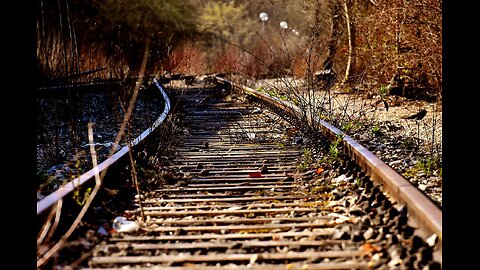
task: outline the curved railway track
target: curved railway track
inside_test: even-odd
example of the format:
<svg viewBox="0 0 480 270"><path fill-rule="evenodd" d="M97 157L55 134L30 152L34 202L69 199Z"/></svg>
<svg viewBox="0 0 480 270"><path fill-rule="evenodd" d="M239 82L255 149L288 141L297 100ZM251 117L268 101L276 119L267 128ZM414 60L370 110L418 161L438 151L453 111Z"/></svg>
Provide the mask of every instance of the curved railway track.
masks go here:
<svg viewBox="0 0 480 270"><path fill-rule="evenodd" d="M174 173L174 182L168 185L152 187L135 200L136 206L125 210L125 217L139 225L138 231L110 233L107 239L94 247L92 256L86 259L85 269L337 269L425 269L441 269L441 211L409 183L368 151L347 136L343 139L343 150L352 160L332 162L324 171L298 172L299 165L310 148L297 139L301 132L288 121L296 117L296 107L271 98L248 88L217 77L220 87L171 89L172 94L179 97L185 113L184 121L190 133L176 150L176 154L165 168ZM330 144L326 138L334 138L340 131L320 120L315 121L321 121L324 138L315 139L315 146L326 147ZM37 204L38 216L55 203L55 199ZM283 112L283 118L274 112ZM246 94L248 99L240 98Z"/></svg>
<svg viewBox="0 0 480 270"><path fill-rule="evenodd" d="M130 146L125 146L101 163L95 168L93 168L80 176L70 181L68 184L64 185L37 203L37 216L41 216L45 215L46 211L52 207L56 203L71 193L76 187L84 185L90 181L94 181L96 173L100 174L106 171L111 166L121 159L128 157L129 147L133 148L138 146L141 143L157 128L162 124L170 111L171 107L170 100L166 93L157 80L153 79L165 101L164 110L156 121L152 125L152 126L143 132L136 138L130 142Z"/></svg>

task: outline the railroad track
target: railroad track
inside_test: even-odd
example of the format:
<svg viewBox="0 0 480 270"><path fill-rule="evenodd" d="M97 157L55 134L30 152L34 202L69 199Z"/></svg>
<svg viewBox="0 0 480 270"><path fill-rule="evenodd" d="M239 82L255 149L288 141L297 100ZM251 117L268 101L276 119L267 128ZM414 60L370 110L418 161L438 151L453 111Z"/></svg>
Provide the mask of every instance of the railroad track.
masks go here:
<svg viewBox="0 0 480 270"><path fill-rule="evenodd" d="M344 147L346 154L353 156L352 160L340 159L324 163L318 170L301 170L308 157L312 157L315 147L327 147L330 143L325 137L302 141L302 132L286 120L293 117L294 113L288 112L282 118L268 105L271 101L255 93L249 102L234 90L246 90L237 86L232 87L228 81L218 78L224 86L212 88L194 88L172 89L170 93L178 92L185 115L184 121L189 132L166 167L174 181L170 184L151 188L136 199L136 207L125 210L125 217L139 225L138 231L113 233L103 242L96 246L84 269L321 269L425 269L441 269L441 225L421 210L431 207L423 198L412 199L404 193L405 184L385 171L370 168L371 157L366 157L347 139ZM280 104L284 112L292 109ZM383 168L382 164L376 163L376 167Z"/></svg>

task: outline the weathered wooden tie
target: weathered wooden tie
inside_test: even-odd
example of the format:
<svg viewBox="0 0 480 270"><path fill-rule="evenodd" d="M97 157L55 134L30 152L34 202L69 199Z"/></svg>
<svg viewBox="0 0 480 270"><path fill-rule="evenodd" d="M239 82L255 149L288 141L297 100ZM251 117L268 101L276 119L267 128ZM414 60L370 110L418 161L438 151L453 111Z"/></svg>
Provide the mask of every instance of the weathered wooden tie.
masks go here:
<svg viewBox="0 0 480 270"><path fill-rule="evenodd" d="M221 89L184 89L184 108L187 113L185 121L188 125L189 134L178 149L176 157L171 162L171 166L179 168L190 177L183 185L162 186L144 195L143 210L147 218L143 223L139 232L113 234L107 242L96 247L94 255L88 262L91 269L167 269L171 270L194 269L312 269L366 269L369 260L351 239L332 239L336 225L350 222L349 217L335 215L333 207L329 207L321 195L311 196L303 185L301 174L295 172L304 148L296 145L294 138L284 133L290 125L265 109L259 109L245 103L225 97ZM130 216L140 216L139 208L130 210Z"/></svg>

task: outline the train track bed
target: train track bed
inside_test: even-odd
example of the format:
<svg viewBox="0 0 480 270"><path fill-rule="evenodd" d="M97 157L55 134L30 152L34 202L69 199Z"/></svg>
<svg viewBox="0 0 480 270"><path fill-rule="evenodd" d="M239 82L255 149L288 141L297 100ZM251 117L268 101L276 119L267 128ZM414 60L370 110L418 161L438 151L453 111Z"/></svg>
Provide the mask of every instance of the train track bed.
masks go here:
<svg viewBox="0 0 480 270"><path fill-rule="evenodd" d="M79 264L86 269L332 269L441 269L441 247L435 234L426 236L416 229L405 208L390 200L359 168L343 154L334 151L331 143L321 136L307 136L268 108L257 104L247 103L245 98L221 88L181 88L170 91L182 97L185 129L184 135L173 156L165 158L158 170L157 181L139 180L144 182L142 194L133 199L121 215L127 222L117 219L115 230L107 231L102 242L91 246L91 256L84 256ZM136 229L122 231L129 226Z"/></svg>
<svg viewBox="0 0 480 270"><path fill-rule="evenodd" d="M39 110L37 141L37 160L38 180L37 200L40 200L54 191L67 182L91 169L92 164L87 133L87 126L88 122L94 122L94 141L99 163L106 159L118 133L128 107L129 98L120 95L120 83L113 88L106 88L108 90L83 92L79 90L74 93L76 105L74 109L69 108L69 102L66 97L57 95L49 96L40 96L38 100ZM126 145L127 139L131 141L153 124L163 110L164 103L163 98L154 85L149 83L144 84L140 89L132 116L126 131L126 136L121 140L117 150ZM71 112L75 126L71 125L71 121L65 117ZM86 108L81 111L76 111L77 107ZM75 143L72 134L77 136ZM56 90L66 92L67 89ZM55 160L63 161L55 163Z"/></svg>
<svg viewBox="0 0 480 270"><path fill-rule="evenodd" d="M432 154L430 147L427 147L423 144L432 138L421 137L419 145L415 140L416 136L417 123L413 120L396 119L392 121L391 116L386 119L375 120L373 124L367 125L356 131L352 136L356 140L363 145L387 164L407 179L414 185L424 192L437 206L441 208L443 204L442 193L443 188L442 167L442 156L441 149ZM382 131L380 135L376 136L371 132L375 127L379 127ZM428 129L426 120L419 124L419 129ZM439 135L441 132L441 128L435 132ZM400 115L404 115L409 112L404 112Z"/></svg>
<svg viewBox="0 0 480 270"><path fill-rule="evenodd" d="M413 100L402 96L388 95L383 97L388 105L388 110L381 101L381 95L367 96L358 89L349 93L331 93L334 112L333 120L340 119L340 124L333 124L360 143L400 174L425 193L437 206L442 207L442 119L441 102L436 101L430 102L422 100ZM302 90L303 81L299 79L282 78L284 79L265 79L251 82L247 80L247 84L255 89L262 89L267 92L288 93L292 87L302 95L308 96ZM427 109L427 115L421 120L402 119L402 117L414 114L421 109ZM360 113L364 114L363 118L350 122L343 121L348 116L352 119L357 119ZM321 98L325 96L324 92L316 92ZM245 81L240 76L234 80Z"/></svg>

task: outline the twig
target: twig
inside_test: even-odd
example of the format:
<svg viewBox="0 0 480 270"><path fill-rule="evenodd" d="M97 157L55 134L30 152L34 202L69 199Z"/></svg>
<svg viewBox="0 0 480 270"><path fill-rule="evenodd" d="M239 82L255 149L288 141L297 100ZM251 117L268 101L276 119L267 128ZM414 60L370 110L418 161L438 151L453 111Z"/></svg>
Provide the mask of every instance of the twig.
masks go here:
<svg viewBox="0 0 480 270"><path fill-rule="evenodd" d="M99 172L97 164L96 153L94 147L92 127L93 123L88 123L88 134L94 169L96 184L93 190L73 223L69 229L61 238L44 256L37 260L37 267L41 267L55 254L65 245L66 241L76 228L85 214L98 191L101 185L101 182L106 174L107 170L102 171L102 175L99 175ZM134 89L134 93L130 101L129 107L115 141L110 151L109 156L110 157L114 154L115 150L125 131L125 127L129 120L133 109L133 106L136 100L141 83L143 79L149 53L149 48L150 40L146 39L144 56L138 79Z"/></svg>
<svg viewBox="0 0 480 270"><path fill-rule="evenodd" d="M60 199L57 203L55 217L54 223L44 241L49 241L58 226L60 219L63 202L63 199Z"/></svg>
<svg viewBox="0 0 480 270"><path fill-rule="evenodd" d="M347 2L348 1L344 0L343 4L344 8L346 24L348 40L348 55L347 64L344 77L340 84L338 88L341 88L347 81L349 79L351 66L353 50L352 42L351 25L351 24Z"/></svg>
<svg viewBox="0 0 480 270"><path fill-rule="evenodd" d="M83 253L80 258L79 258L70 264L69 266L74 269L84 260L90 256L91 256L93 252L91 249L90 251Z"/></svg>
<svg viewBox="0 0 480 270"><path fill-rule="evenodd" d="M49 214L46 219L37 237L37 245L40 245L43 241L49 230L51 226L51 220L53 217L56 211L58 205L58 201L51 209Z"/></svg>
<svg viewBox="0 0 480 270"><path fill-rule="evenodd" d="M264 62L264 61L254 54L246 49L225 39L219 36L214 34L215 37L228 44L240 49L253 57L262 64L266 67L269 68L269 65ZM281 77L275 70L271 70L277 77Z"/></svg>
<svg viewBox="0 0 480 270"><path fill-rule="evenodd" d="M269 50L270 50L274 57L277 57L274 52L270 45L268 44L258 32L255 32L266 45Z"/></svg>
<svg viewBox="0 0 480 270"><path fill-rule="evenodd" d="M37 267L41 267L55 254L65 245L66 241L76 228L85 214L98 191L100 187L101 183L101 179L99 175L99 170L98 170L96 154L94 146L93 137L93 131L92 129L93 123L89 121L88 128L88 134L90 146L90 149L92 157L92 161L94 168L95 177L96 183L94 188L80 212L69 229L53 247L41 258L37 262Z"/></svg>
<svg viewBox="0 0 480 270"><path fill-rule="evenodd" d="M130 142L128 145L128 150L129 158L131 163L132 169L132 181L133 181L137 192L140 208L141 213L143 221L146 221L145 216L143 208L142 199L141 193L139 188L137 174L136 170L135 163L132 156Z"/></svg>
<svg viewBox="0 0 480 270"><path fill-rule="evenodd" d="M117 147L124 134L125 130L125 128L130 119L136 100L139 90L141 84L143 80L144 75L148 58L148 54L150 42L150 39L147 38L145 46L145 51L143 60L138 79L137 80L134 90L134 92L131 98L128 109L121 126L119 131L117 134L115 141L110 150L109 155L109 156L113 155L116 150ZM102 173L102 177L104 174L106 173Z"/></svg>

